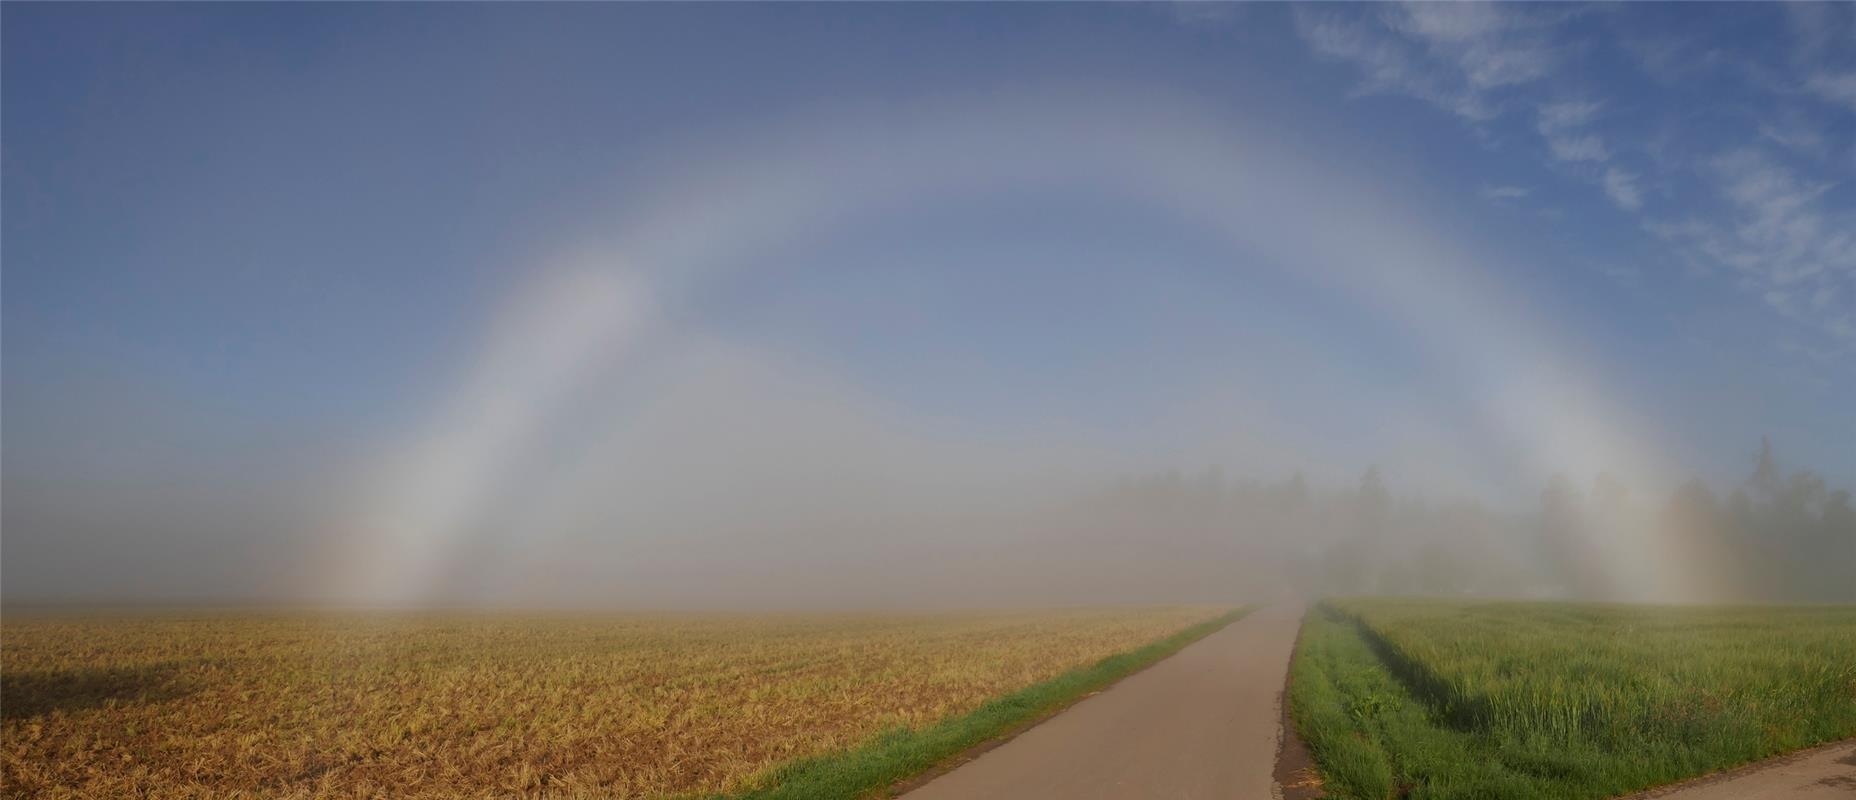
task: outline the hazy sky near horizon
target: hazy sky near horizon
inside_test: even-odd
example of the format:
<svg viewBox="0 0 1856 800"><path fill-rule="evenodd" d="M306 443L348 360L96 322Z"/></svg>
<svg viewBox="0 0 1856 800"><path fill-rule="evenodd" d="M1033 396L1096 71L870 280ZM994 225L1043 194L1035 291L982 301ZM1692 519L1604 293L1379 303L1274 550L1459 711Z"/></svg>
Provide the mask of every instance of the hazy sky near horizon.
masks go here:
<svg viewBox="0 0 1856 800"><path fill-rule="evenodd" d="M842 527L938 502L983 504L984 487L1053 486L1168 466L1271 478L1299 469L1333 482L1380 463L1396 490L1515 500L1561 469L1585 478L1620 454L1725 485L1744 475L1763 435L1789 464L1856 486L1856 5L1667 5L197 5L9 4L4 8L3 564L7 595L263 595L272 587L356 572L347 543L406 529L366 583L401 582L441 551L515 552L533 537L566 543L592 529L659 542L626 558L684 563L675 530L800 526L826 497L854 496Z"/></svg>

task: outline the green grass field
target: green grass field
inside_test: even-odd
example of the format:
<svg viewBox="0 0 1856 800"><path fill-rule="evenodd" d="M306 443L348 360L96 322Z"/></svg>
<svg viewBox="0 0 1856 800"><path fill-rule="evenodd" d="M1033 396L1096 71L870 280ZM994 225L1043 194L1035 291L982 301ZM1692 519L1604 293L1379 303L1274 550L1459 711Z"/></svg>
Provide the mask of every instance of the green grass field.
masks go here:
<svg viewBox="0 0 1856 800"><path fill-rule="evenodd" d="M1690 608L1417 600L1349 600L1327 602L1309 614L1292 670L1291 711L1332 795L1354 798L1605 798L1856 734L1856 607Z"/></svg>

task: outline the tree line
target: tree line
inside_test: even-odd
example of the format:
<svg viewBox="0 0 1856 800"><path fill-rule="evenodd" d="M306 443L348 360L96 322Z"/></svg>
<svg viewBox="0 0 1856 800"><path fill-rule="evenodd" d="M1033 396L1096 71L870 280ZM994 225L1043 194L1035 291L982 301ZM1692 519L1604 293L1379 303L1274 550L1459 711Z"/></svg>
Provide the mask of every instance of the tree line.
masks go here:
<svg viewBox="0 0 1856 800"><path fill-rule="evenodd" d="M1612 475L1597 475L1586 488L1563 476L1551 478L1531 509L1497 510L1475 501L1444 502L1392 495L1379 469L1370 467L1352 487L1317 489L1299 473L1275 482L1229 481L1216 469L1191 477L1173 473L1124 479L1085 502L1086 517L1096 529L1122 531L1165 546L1193 548L1185 556L1215 558L1227 563L1238 581L1332 594L1426 594L1621 600L1673 596L1635 585L1661 565L1682 573L1687 585L1675 598L1729 602L1856 602L1856 506L1848 489L1832 488L1816 472L1784 470L1768 442L1763 442L1750 472L1740 483L1719 491L1697 478L1682 484L1663 498L1637 494ZM1667 565L1630 563L1644 559L1667 559Z"/></svg>

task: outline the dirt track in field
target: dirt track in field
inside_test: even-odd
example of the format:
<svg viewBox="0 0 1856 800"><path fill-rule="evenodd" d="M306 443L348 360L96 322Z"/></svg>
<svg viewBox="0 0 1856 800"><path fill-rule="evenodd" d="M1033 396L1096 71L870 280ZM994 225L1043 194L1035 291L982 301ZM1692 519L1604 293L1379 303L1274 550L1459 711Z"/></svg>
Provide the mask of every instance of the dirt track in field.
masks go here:
<svg viewBox="0 0 1856 800"><path fill-rule="evenodd" d="M903 795L910 800L1157 800L1270 799L1281 721L1281 689L1304 609L1299 605L1279 605L1257 611L991 750Z"/></svg>

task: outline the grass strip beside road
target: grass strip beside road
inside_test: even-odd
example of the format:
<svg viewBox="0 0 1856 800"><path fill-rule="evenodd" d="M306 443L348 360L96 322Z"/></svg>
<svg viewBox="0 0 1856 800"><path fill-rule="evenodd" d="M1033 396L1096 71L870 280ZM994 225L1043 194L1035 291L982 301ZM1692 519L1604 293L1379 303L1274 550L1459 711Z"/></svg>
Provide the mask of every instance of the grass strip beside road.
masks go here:
<svg viewBox="0 0 1856 800"><path fill-rule="evenodd" d="M1237 609L1136 649L1114 655L988 702L973 711L920 729L898 728L883 733L860 747L828 755L802 759L769 770L751 790L715 797L733 800L846 800L885 795L890 788L996 738L1014 734L1057 713L1077 701L1167 657L1240 619L1249 609Z"/></svg>

